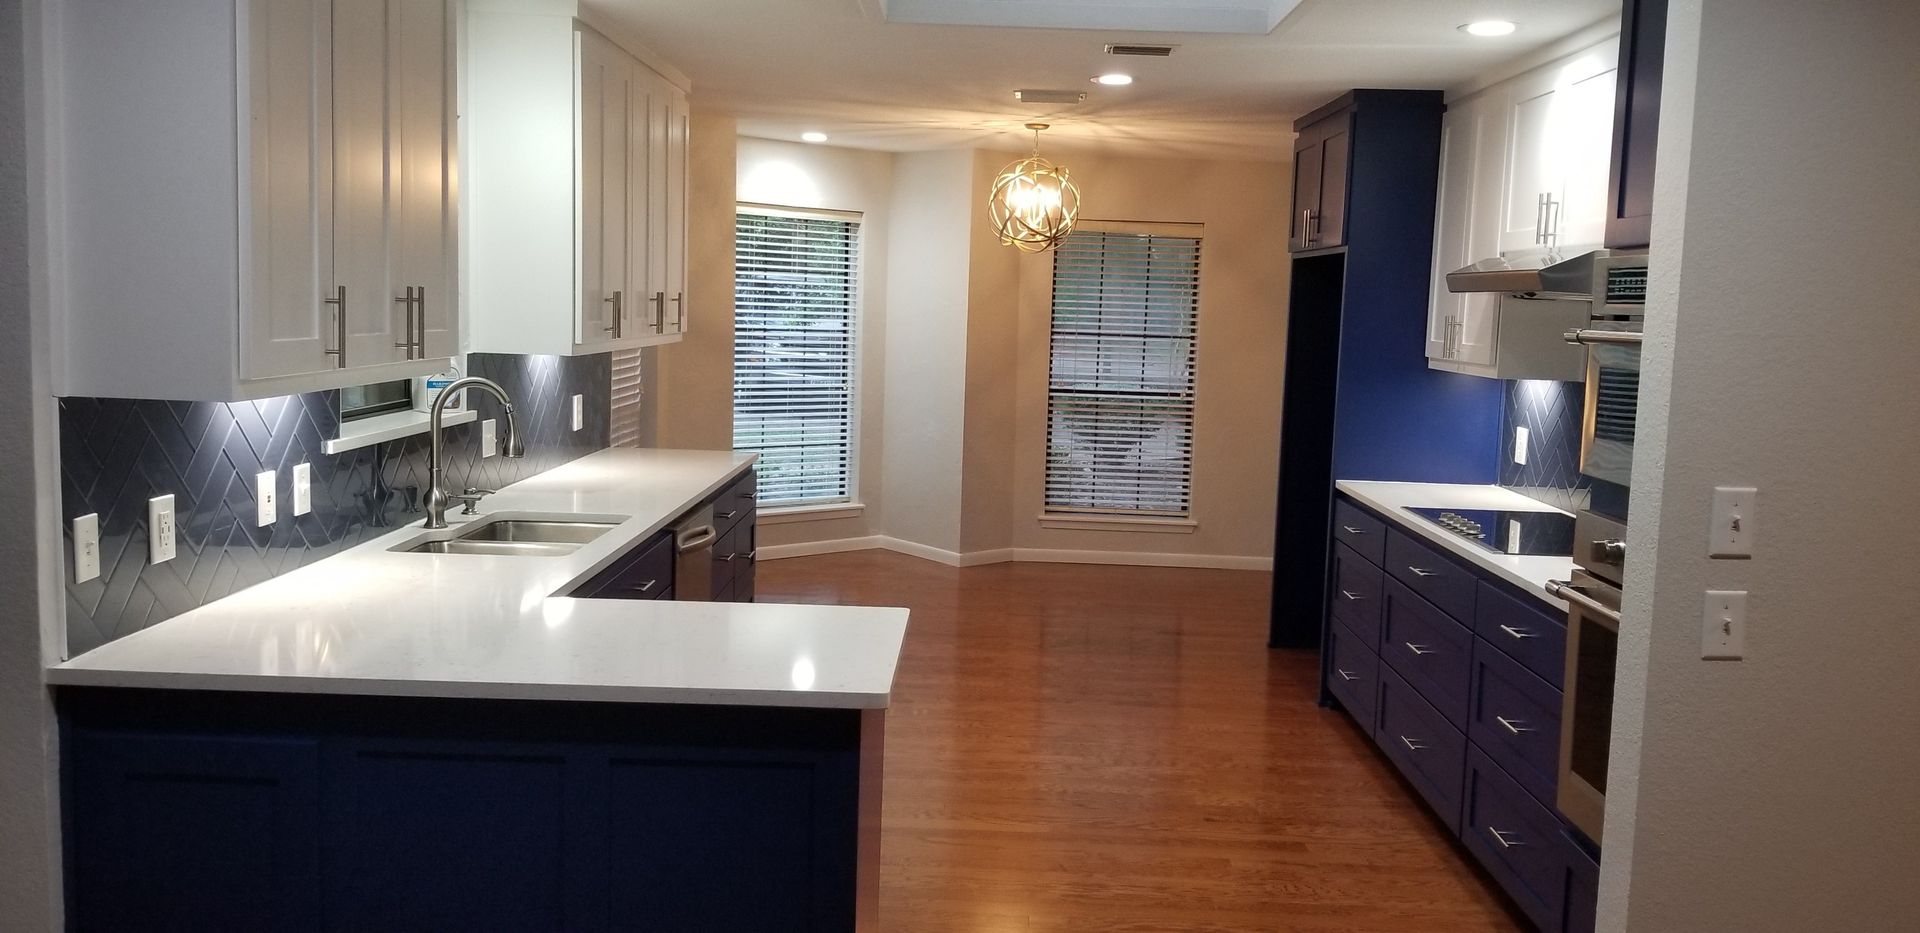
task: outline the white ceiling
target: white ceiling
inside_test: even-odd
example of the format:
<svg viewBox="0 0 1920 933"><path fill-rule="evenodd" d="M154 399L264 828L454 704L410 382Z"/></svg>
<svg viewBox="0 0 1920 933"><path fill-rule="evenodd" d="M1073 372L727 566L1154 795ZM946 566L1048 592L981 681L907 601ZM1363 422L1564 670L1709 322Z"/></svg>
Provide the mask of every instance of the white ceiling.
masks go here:
<svg viewBox="0 0 1920 933"><path fill-rule="evenodd" d="M878 0L888 22L901 23L1244 34L1263 35L1273 30L1302 0Z"/></svg>
<svg viewBox="0 0 1920 933"><path fill-rule="evenodd" d="M591 11L637 37L691 78L697 107L734 114L744 135L796 140L803 131L826 131L835 145L898 151L967 147L1019 149L1029 144L1022 124L1037 119L1052 123L1048 149L1115 151L1144 156L1278 159L1290 151L1291 121L1352 87L1451 87L1619 12L1619 0L1304 0L1268 35L1229 35L887 23L880 0L587 0ZM1022 87L1087 91L1087 103L1075 106L1020 104L1011 92ZM1103 46L1114 41L1178 45L1170 59L1106 56ZM1467 36L1455 27L1489 17L1519 22L1516 34L1494 40ZM1224 7L1243 0L1082 0L1080 5ZM1138 79L1132 87L1096 87L1091 75L1126 70ZM1021 7L1041 0L974 0Z"/></svg>

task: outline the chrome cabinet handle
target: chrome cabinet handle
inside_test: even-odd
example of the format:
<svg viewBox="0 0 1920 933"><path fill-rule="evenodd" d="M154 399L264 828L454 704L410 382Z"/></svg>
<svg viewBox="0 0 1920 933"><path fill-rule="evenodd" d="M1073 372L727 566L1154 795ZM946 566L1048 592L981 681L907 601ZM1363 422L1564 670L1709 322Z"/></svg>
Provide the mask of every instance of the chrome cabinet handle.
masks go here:
<svg viewBox="0 0 1920 933"><path fill-rule="evenodd" d="M737 554L729 554L716 558L724 562L731 562L740 555Z"/></svg>
<svg viewBox="0 0 1920 933"><path fill-rule="evenodd" d="M1345 670L1336 668L1336 673L1347 682L1353 682L1359 679Z"/></svg>
<svg viewBox="0 0 1920 933"><path fill-rule="evenodd" d="M1510 834L1502 831L1488 825L1487 830L1498 843L1504 848L1523 847L1525 843L1517 840L1508 838Z"/></svg>
<svg viewBox="0 0 1920 933"><path fill-rule="evenodd" d="M684 292L677 292L672 299L675 307L675 321L676 331L683 330L684 306Z"/></svg>
<svg viewBox="0 0 1920 933"><path fill-rule="evenodd" d="M637 587L632 588L632 591L640 593L646 593L651 591L658 581L656 580L648 580Z"/></svg>
<svg viewBox="0 0 1920 933"><path fill-rule="evenodd" d="M1342 525L1341 528L1344 532L1351 535L1360 536L1367 533L1363 530L1347 525Z"/></svg>
<svg viewBox="0 0 1920 933"><path fill-rule="evenodd" d="M1521 640L1538 636L1528 630L1517 628L1513 626L1504 624L1499 626L1500 629L1515 639Z"/></svg>
<svg viewBox="0 0 1920 933"><path fill-rule="evenodd" d="M346 368L348 364L346 351L347 335L347 316L348 306L346 285L336 286L336 293L334 297L322 299L324 304L335 306L336 348L323 350L325 355L335 355L338 359L338 368Z"/></svg>
<svg viewBox="0 0 1920 933"><path fill-rule="evenodd" d="M1409 566L1408 570L1414 574L1418 578L1425 578L1439 576L1438 572L1423 569L1417 567Z"/></svg>
<svg viewBox="0 0 1920 933"><path fill-rule="evenodd" d="M738 510L730 510L718 516L723 520L730 520L739 514Z"/></svg>
<svg viewBox="0 0 1920 933"><path fill-rule="evenodd" d="M1578 606L1583 610L1592 613L1617 627L1621 621L1620 612L1605 605L1587 594L1583 588L1575 586L1569 581L1548 580L1545 585L1545 589L1548 594L1565 600Z"/></svg>
<svg viewBox="0 0 1920 933"><path fill-rule="evenodd" d="M1537 196L1536 217L1536 234L1534 241L1537 246L1546 243L1546 211L1549 197L1547 193L1543 192Z"/></svg>
<svg viewBox="0 0 1920 933"><path fill-rule="evenodd" d="M1339 593L1342 597L1349 601L1362 601L1366 598L1344 590L1340 590Z"/></svg>
<svg viewBox="0 0 1920 933"><path fill-rule="evenodd" d="M748 500L757 500L757 492L746 492L741 494L741 497Z"/></svg>
<svg viewBox="0 0 1920 933"><path fill-rule="evenodd" d="M1309 235L1309 219L1311 215L1311 209L1302 209L1301 216L1299 241L1302 246L1310 244Z"/></svg>
<svg viewBox="0 0 1920 933"><path fill-rule="evenodd" d="M1563 214L1564 202L1556 202L1550 193L1546 197L1546 231L1544 239L1547 245L1552 246L1557 244L1559 223L1561 214Z"/></svg>
<svg viewBox="0 0 1920 933"><path fill-rule="evenodd" d="M741 555L744 559L750 562L757 560L757 549L754 549L747 552L743 555Z"/></svg>
<svg viewBox="0 0 1920 933"><path fill-rule="evenodd" d="M1429 646L1419 645L1409 642L1402 643L1416 656L1423 656L1435 653L1438 653Z"/></svg>
<svg viewBox="0 0 1920 933"><path fill-rule="evenodd" d="M1535 730L1531 728L1523 727L1524 720L1511 720L1505 717L1496 716L1495 720L1512 734L1517 736L1522 734L1534 732Z"/></svg>
<svg viewBox="0 0 1920 933"><path fill-rule="evenodd" d="M1426 749L1428 746L1423 742L1417 740L1413 740L1403 735L1400 739L1410 751L1417 751Z"/></svg>
<svg viewBox="0 0 1920 933"><path fill-rule="evenodd" d="M611 333L615 339L621 338L624 315L623 304L623 291L615 290L610 297L603 299L606 303L612 304L612 323L604 329Z"/></svg>
<svg viewBox="0 0 1920 933"><path fill-rule="evenodd" d="M656 292L650 300L655 306L655 317L654 328L657 333L664 333L664 313L666 297L664 291Z"/></svg>
<svg viewBox="0 0 1920 933"><path fill-rule="evenodd" d="M413 332L415 358L424 359L426 355L424 343L427 329L426 322L426 313L427 291L424 285L415 287L415 297L414 312L416 316L417 324Z"/></svg>
<svg viewBox="0 0 1920 933"><path fill-rule="evenodd" d="M393 300L403 304L403 314L405 318L405 339L394 343L394 348L400 348L406 351L406 359L410 360L414 359L416 326L415 303L415 286L406 286L404 295Z"/></svg>

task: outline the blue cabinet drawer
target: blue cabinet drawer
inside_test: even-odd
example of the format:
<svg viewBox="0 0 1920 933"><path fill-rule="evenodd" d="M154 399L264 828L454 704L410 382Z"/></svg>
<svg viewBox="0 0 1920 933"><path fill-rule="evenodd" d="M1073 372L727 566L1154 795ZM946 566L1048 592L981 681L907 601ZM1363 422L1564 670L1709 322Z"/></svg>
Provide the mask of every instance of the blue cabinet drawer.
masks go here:
<svg viewBox="0 0 1920 933"><path fill-rule="evenodd" d="M724 534L742 521L752 516L756 510L757 490L757 474L749 470L717 496L713 503L714 524L717 530Z"/></svg>
<svg viewBox="0 0 1920 933"><path fill-rule="evenodd" d="M1482 581L1477 595L1474 628L1478 635L1510 656L1557 689L1563 688L1564 682L1566 628L1565 617L1539 600L1524 600Z"/></svg>
<svg viewBox="0 0 1920 933"><path fill-rule="evenodd" d="M1469 620L1474 618L1475 592L1479 582L1469 570L1444 556L1437 550L1419 542L1397 530L1388 532L1384 567L1388 573L1456 619Z"/></svg>
<svg viewBox="0 0 1920 933"><path fill-rule="evenodd" d="M1557 777L1562 693L1483 641L1477 642L1470 689L1468 736L1473 742L1544 805L1553 806Z"/></svg>
<svg viewBox="0 0 1920 933"><path fill-rule="evenodd" d="M1373 731L1378 693L1378 660L1372 649L1344 623L1337 621L1328 627L1328 688L1354 718L1370 735Z"/></svg>
<svg viewBox="0 0 1920 933"><path fill-rule="evenodd" d="M1355 553L1377 564L1382 561L1385 545L1386 530L1383 522L1350 502L1335 498L1332 539L1353 549Z"/></svg>
<svg viewBox="0 0 1920 933"><path fill-rule="evenodd" d="M1562 929L1566 933L1594 933L1597 923L1597 893L1599 866L1583 847L1568 837L1567 831L1563 828L1561 846L1566 862L1566 876Z"/></svg>
<svg viewBox="0 0 1920 933"><path fill-rule="evenodd" d="M1382 591L1384 574L1377 566L1361 557L1345 545L1335 544L1333 550L1333 589L1329 599L1334 618L1346 623L1374 650L1378 650L1381 625Z"/></svg>
<svg viewBox="0 0 1920 933"><path fill-rule="evenodd" d="M1510 778L1479 749L1468 748L1462 820L1459 831L1463 841L1514 900L1542 930L1558 931L1561 923L1566 881L1566 842L1559 820Z"/></svg>
<svg viewBox="0 0 1920 933"><path fill-rule="evenodd" d="M624 599L659 599L672 587L675 557L672 532L661 532L617 558L611 566L571 593L575 597Z"/></svg>
<svg viewBox="0 0 1920 933"><path fill-rule="evenodd" d="M1474 638L1471 632L1391 578L1384 583L1385 619L1380 646L1380 658L1409 682L1457 729L1465 730Z"/></svg>
<svg viewBox="0 0 1920 933"><path fill-rule="evenodd" d="M1459 831L1460 807L1466 739L1405 681L1386 666L1381 666L1378 723L1374 738L1401 772L1414 786L1451 830Z"/></svg>

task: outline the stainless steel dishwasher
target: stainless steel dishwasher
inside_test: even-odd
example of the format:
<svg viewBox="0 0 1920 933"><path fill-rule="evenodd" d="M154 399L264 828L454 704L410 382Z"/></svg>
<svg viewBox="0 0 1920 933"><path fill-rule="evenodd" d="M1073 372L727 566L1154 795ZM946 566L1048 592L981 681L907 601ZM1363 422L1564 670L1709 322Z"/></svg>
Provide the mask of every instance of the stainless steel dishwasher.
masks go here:
<svg viewBox="0 0 1920 933"><path fill-rule="evenodd" d="M674 599L709 601L713 594L713 562L712 549L719 536L713 524L713 508L709 504L687 514L673 528L676 554L674 565Z"/></svg>

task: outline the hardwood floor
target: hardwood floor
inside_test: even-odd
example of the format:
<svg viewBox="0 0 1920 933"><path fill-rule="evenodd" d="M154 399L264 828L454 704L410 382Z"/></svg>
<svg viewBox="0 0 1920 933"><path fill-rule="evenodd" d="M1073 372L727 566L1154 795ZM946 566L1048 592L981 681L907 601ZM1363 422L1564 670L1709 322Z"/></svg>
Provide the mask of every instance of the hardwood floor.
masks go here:
<svg viewBox="0 0 1920 933"><path fill-rule="evenodd" d="M1315 705L1317 662L1310 653L1270 652L1264 647L1268 574L1247 572L1010 563L962 570L888 552L866 551L767 562L759 567L759 600L906 606L913 612L887 728L881 887L883 925L889 933L1008 933L1334 931L1504 931L1523 927L1350 719Z"/></svg>

